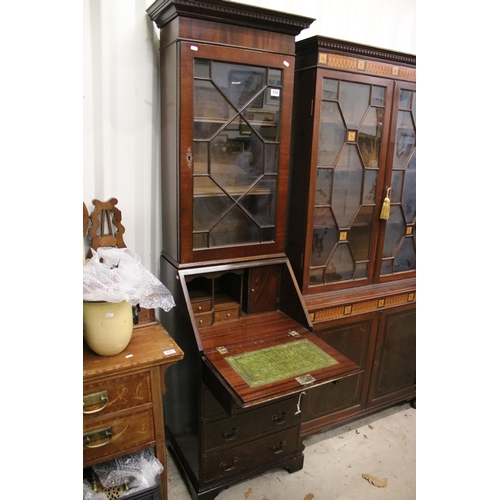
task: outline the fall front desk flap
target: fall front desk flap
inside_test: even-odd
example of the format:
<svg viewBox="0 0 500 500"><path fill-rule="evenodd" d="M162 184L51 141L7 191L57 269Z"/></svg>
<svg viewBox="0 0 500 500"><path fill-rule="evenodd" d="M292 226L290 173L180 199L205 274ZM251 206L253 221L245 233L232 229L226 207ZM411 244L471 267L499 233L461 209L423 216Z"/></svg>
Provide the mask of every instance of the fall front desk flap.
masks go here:
<svg viewBox="0 0 500 500"><path fill-rule="evenodd" d="M359 371L360 367L303 327L280 312L275 312L249 317L244 321L239 321L238 329L247 334L239 336L248 339L236 345L222 344L213 349L205 350L206 378L212 391L217 392L214 386L218 383L224 385L238 404L243 408L281 397L301 392L309 388L335 380ZM258 336L259 328L264 324L275 324L275 334L264 338ZM219 339L225 339L222 334Z"/></svg>

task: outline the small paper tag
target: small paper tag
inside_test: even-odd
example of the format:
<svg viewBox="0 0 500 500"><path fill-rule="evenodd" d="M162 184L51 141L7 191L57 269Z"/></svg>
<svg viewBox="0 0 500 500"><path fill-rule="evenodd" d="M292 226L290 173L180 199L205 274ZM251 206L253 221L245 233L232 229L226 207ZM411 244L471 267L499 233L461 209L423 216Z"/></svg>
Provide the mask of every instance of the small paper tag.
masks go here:
<svg viewBox="0 0 500 500"><path fill-rule="evenodd" d="M109 312L104 315L108 318L110 318L114 317L114 313L110 312Z"/></svg>
<svg viewBox="0 0 500 500"><path fill-rule="evenodd" d="M133 354L129 354L124 357L129 358L133 357Z"/></svg>
<svg viewBox="0 0 500 500"><path fill-rule="evenodd" d="M177 351L175 349L172 349L164 351L164 355L168 355L173 354Z"/></svg>
<svg viewBox="0 0 500 500"><path fill-rule="evenodd" d="M280 89L271 89L270 92L270 96L273 97L279 97L280 95Z"/></svg>

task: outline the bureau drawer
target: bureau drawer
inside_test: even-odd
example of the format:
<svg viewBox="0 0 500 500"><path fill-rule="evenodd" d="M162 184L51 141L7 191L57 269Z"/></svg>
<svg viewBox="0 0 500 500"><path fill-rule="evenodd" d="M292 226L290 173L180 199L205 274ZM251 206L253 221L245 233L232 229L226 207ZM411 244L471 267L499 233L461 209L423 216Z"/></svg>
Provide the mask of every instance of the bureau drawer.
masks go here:
<svg viewBox="0 0 500 500"><path fill-rule="evenodd" d="M300 426L295 426L250 442L231 448L227 450L223 450L212 455L204 458L204 481L210 481L222 477L228 476L242 472L256 466L272 462L299 450L299 444Z"/></svg>
<svg viewBox="0 0 500 500"><path fill-rule="evenodd" d="M103 416L123 410L137 407L146 404L151 403L152 399L151 390L151 385L149 372L143 372L135 374L111 379L103 381L83 383L83 406L84 422L95 416Z"/></svg>
<svg viewBox="0 0 500 500"><path fill-rule="evenodd" d="M152 409L145 409L128 413L119 418L113 417L95 419L87 427L84 423L83 436L83 461L85 467L87 462L105 460L111 455L125 451L128 451L133 448L153 444L155 439L153 413Z"/></svg>
<svg viewBox="0 0 500 500"><path fill-rule="evenodd" d="M239 310L240 312L239 305L235 307L221 310L216 310L214 314L214 322L217 323L234 320L239 318Z"/></svg>
<svg viewBox="0 0 500 500"><path fill-rule="evenodd" d="M191 303L194 314L199 314L212 311L212 303L211 299L206 299L208 300L193 300Z"/></svg>
<svg viewBox="0 0 500 500"><path fill-rule="evenodd" d="M212 312L207 312L209 313L200 314L196 314L195 317L195 321L198 328L202 328L210 326L213 324L213 316Z"/></svg>
<svg viewBox="0 0 500 500"><path fill-rule="evenodd" d="M295 425L299 424L301 420L301 414L296 414L297 408L298 394L296 397L251 410L246 411L235 416L222 419L204 424L204 451L207 452L226 447L234 446L238 442L251 438L264 433L272 432Z"/></svg>

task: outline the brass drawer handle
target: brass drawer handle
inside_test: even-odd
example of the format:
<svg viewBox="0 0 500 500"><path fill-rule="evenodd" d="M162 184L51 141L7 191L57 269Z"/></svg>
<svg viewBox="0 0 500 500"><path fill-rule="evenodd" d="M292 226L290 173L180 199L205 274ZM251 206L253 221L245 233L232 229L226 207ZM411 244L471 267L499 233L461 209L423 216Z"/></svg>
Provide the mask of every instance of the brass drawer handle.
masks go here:
<svg viewBox="0 0 500 500"><path fill-rule="evenodd" d="M220 467L225 471L223 472L228 472L235 469L237 461L238 463L238 458L236 457L234 457L232 461L233 465L232 466L228 466L225 462L221 462L220 465Z"/></svg>
<svg viewBox="0 0 500 500"><path fill-rule="evenodd" d="M274 454L278 454L283 452L284 450L284 446L286 445L286 441L284 440L280 442L280 449L276 448L275 444L271 445L271 449L273 453Z"/></svg>
<svg viewBox="0 0 500 500"><path fill-rule="evenodd" d="M235 426L234 428L233 426L233 433L229 435L225 430L222 432L222 436L225 441L229 441L235 439L239 430L239 427Z"/></svg>
<svg viewBox="0 0 500 500"><path fill-rule="evenodd" d="M99 429L99 430L88 432L83 435L83 446L90 449L98 448L107 445L112 439L113 435L110 427ZM98 444L91 444L95 442L98 442Z"/></svg>
<svg viewBox="0 0 500 500"><path fill-rule="evenodd" d="M83 397L83 414L91 414L99 412L103 410L107 405L109 401L108 395L107 391L102 391L97 393L91 394ZM101 403L103 404L98 408L93 410L89 410L85 411L85 407L92 406Z"/></svg>
<svg viewBox="0 0 500 500"><path fill-rule="evenodd" d="M273 422L275 422L275 424L280 425L286 422L286 418L288 414L288 412L287 411L283 411L282 413L282 417L280 420L279 417L277 415L273 415L272 418Z"/></svg>

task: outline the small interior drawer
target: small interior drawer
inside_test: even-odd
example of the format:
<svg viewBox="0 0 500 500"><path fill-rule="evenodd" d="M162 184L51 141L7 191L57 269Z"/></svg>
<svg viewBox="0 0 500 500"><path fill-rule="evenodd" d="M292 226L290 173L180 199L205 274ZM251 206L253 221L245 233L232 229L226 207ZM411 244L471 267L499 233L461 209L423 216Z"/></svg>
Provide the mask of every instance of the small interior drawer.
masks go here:
<svg viewBox="0 0 500 500"><path fill-rule="evenodd" d="M111 416L107 418L95 419L87 426L84 422L83 435L83 457L84 467L100 461L110 459L111 455L129 450L135 447L153 444L155 439L153 414L152 409L134 411L132 412L127 412L123 416L118 418Z"/></svg>
<svg viewBox="0 0 500 500"><path fill-rule="evenodd" d="M213 322L213 316L212 312L207 312L209 313L197 314L195 316L195 321L198 328L204 328L210 326L212 326Z"/></svg>
<svg viewBox="0 0 500 500"><path fill-rule="evenodd" d="M150 375L148 371L122 377L119 377L97 382L83 383L83 409L84 421L97 416L101 417L122 410L134 408L152 402Z"/></svg>

